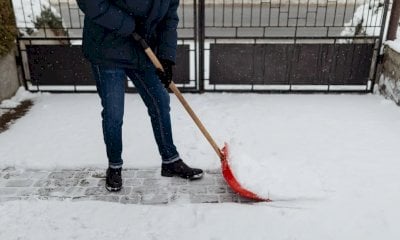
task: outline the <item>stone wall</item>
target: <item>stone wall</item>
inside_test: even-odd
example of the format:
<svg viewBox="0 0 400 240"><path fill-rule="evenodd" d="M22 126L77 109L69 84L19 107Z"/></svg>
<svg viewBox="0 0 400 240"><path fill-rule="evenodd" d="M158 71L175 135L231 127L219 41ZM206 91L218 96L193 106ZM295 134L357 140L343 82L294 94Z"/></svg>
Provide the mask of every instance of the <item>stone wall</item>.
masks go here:
<svg viewBox="0 0 400 240"><path fill-rule="evenodd" d="M0 57L0 102L5 99L11 98L16 92L20 84L18 77L17 68L15 58L14 51L11 51L9 54L3 57Z"/></svg>
<svg viewBox="0 0 400 240"><path fill-rule="evenodd" d="M383 63L383 67L378 84L379 88L379 92L386 97L391 99L397 103L400 107L400 53L394 50L390 46L385 46L385 51Z"/></svg>

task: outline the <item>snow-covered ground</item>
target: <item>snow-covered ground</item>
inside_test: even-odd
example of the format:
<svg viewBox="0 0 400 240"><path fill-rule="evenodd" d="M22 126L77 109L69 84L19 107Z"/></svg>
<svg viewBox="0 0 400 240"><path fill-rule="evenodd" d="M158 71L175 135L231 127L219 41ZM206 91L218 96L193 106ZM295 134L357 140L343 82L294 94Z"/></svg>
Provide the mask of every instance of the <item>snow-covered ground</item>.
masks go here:
<svg viewBox="0 0 400 240"><path fill-rule="evenodd" d="M400 135L400 109L392 102L376 95L289 95L225 94L184 94L218 143L229 142L231 149L231 163L236 176L242 184L261 195L270 197L275 202L246 205L234 204L190 204L183 202L161 206L125 205L102 202L85 202L21 201L0 203L0 239L203 239L395 239L399 239L398 217L400 213L400 165L398 151ZM41 94L34 98L35 104L28 114L19 120L0 136L0 168L13 167L20 169L50 169L96 167L105 168L107 164L101 130L99 97L95 94ZM124 128L124 153L125 167L138 168L158 167L160 163L146 110L138 95L126 94ZM192 122L174 96L172 96L172 117L176 144L183 158L190 164L207 169L219 169L219 161L212 149Z"/></svg>

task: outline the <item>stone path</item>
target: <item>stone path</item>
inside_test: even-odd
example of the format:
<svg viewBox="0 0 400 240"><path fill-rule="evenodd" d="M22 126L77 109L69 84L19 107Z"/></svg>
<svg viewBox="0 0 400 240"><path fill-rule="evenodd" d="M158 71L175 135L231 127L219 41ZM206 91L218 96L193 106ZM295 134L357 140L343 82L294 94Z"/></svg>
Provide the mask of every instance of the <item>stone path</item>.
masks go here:
<svg viewBox="0 0 400 240"><path fill-rule="evenodd" d="M177 178L166 178L160 176L160 169L124 169L122 173L124 184L124 188L118 193L110 193L105 188L105 169L89 169L50 171L32 170L18 170L11 168L0 170L0 202L14 200L37 199L53 199L62 200L69 199L73 201L90 200L94 200L116 202L127 204L166 204L175 202L182 203L212 203L235 202L249 203L249 200L242 198L231 191L219 171L207 171L202 180L193 181Z"/></svg>

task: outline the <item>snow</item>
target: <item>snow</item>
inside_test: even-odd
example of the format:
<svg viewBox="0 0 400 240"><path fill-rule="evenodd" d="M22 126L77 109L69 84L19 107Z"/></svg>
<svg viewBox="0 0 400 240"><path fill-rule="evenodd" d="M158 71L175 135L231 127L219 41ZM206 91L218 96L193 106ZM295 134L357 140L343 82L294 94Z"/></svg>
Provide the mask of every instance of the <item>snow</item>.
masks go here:
<svg viewBox="0 0 400 240"><path fill-rule="evenodd" d="M398 239L399 233L396 222L399 211L394 202L386 199L372 201L366 198L367 202L341 201L303 201L248 205L230 204L176 204L165 206L124 205L112 203L98 202L74 202L34 201L9 202L0 204L0 210L5 217L0 218L0 239L56 239L60 240L75 239L95 240L100 239L180 240L193 239L211 240L272 239L276 240L291 239ZM384 209L384 204L391 202L390 209ZM365 208L366 204L373 204Z"/></svg>
<svg viewBox="0 0 400 240"><path fill-rule="evenodd" d="M345 28L341 33L341 36L353 36L358 35L365 36L379 36L382 23L383 12L384 10L383 0L372 0L357 7L354 13L352 20L344 24ZM357 33L357 30L359 24L361 27Z"/></svg>
<svg viewBox="0 0 400 240"><path fill-rule="evenodd" d="M4 109L15 108L23 101L27 100L31 100L35 99L38 95L38 94L31 93L25 90L24 87L20 87L12 98L4 100L0 102L0 109Z"/></svg>
<svg viewBox="0 0 400 240"><path fill-rule="evenodd" d="M220 239L370 239L398 239L400 235L398 224L400 193L400 164L398 160L398 142L400 135L400 109L391 101L375 95L280 95L214 93L184 95L219 145L227 141L230 147L232 169L240 183L256 193L271 198L273 203L241 204L190 204L184 201L163 206L126 205L113 203L89 201L76 202L62 201L17 201L0 203L0 239L128 239ZM13 167L20 169L54 169L94 167L106 168L107 164L101 130L100 101L96 94L41 94L34 98L35 104L28 113L0 135L0 168ZM124 125L124 166L131 168L159 168L160 162L146 110L139 96L135 94L126 94ZM220 169L220 163L215 153L190 119L175 97L171 95L172 117L175 141L184 160L192 165L208 169Z"/></svg>

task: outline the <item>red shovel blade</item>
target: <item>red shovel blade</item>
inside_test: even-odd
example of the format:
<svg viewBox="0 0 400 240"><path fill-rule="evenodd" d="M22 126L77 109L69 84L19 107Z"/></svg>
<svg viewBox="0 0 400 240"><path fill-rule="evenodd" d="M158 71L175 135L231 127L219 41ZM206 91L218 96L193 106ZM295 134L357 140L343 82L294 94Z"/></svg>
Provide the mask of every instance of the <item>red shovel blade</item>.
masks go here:
<svg viewBox="0 0 400 240"><path fill-rule="evenodd" d="M222 173L227 183L231 188L234 192L238 193L240 196L251 199L259 201L270 201L269 199L263 198L252 192L242 187L241 185L236 179L233 173L230 168L228 159L229 159L229 150L227 143L225 143L225 144L221 151L222 153L221 164L222 162Z"/></svg>

